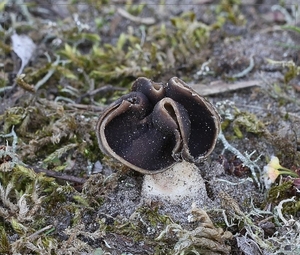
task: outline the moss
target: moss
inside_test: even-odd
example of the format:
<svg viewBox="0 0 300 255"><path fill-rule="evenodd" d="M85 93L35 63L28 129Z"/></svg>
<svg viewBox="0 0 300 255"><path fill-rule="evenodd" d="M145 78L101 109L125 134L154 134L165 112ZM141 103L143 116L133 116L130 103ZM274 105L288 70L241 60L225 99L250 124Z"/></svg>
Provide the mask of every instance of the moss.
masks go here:
<svg viewBox="0 0 300 255"><path fill-rule="evenodd" d="M216 17L218 17L218 22L215 23L219 25L217 26L221 26L227 21L228 21L235 25L244 25L246 21L245 17L241 14L240 9L241 1L239 0L221 0L216 9Z"/></svg>
<svg viewBox="0 0 300 255"><path fill-rule="evenodd" d="M257 116L248 112L241 112L237 114L233 122L233 129L235 134L238 138L242 138L243 137L242 130L243 128L247 132L253 133L259 135L264 134L268 134L268 132L264 124L257 117Z"/></svg>
<svg viewBox="0 0 300 255"><path fill-rule="evenodd" d="M291 215L296 216L300 209L300 201L295 201L297 202L290 202L285 204L283 209L283 213L287 215Z"/></svg>
<svg viewBox="0 0 300 255"><path fill-rule="evenodd" d="M150 246L149 253L160 254L174 254L174 250L182 244L186 245L181 254L196 254L202 249L194 245L188 245L183 235L180 243L174 232L191 237L199 238L181 225L171 231L174 222L156 207L146 206L138 208L130 219L108 215L98 220L99 209L118 188L120 173L126 171L122 165L103 155L99 150L94 130L98 116L106 105L125 93L137 76L144 76L156 80L165 80L175 75L183 78L187 81L195 81L194 75L202 64L213 56L214 42L223 44L223 38L232 45L237 37L229 38L223 30L225 25L244 26L246 22L241 1L224 0L208 9L204 16L198 17L196 13L190 11L167 17L155 12L156 24L142 25L118 16L117 9L124 6L117 6L106 0L75 0L62 7L61 14L69 13L63 20L56 14L45 19L43 15L52 14L50 7L42 14L43 6L37 6L34 2L29 4L11 5L8 0L0 4L2 16L0 34L3 39L0 43L0 96L5 105L0 104L0 167L1 192L0 254L52 254L72 252L80 252L99 253L109 250L104 240L126 240L135 248L144 243L146 248ZM222 127L227 136L244 137L246 132L255 134L258 138L269 135L263 122L249 112L234 111L233 118L223 122ZM18 66L18 57L14 56L9 38L13 31L25 34L32 38L38 49L30 62L23 71L24 75L15 78ZM291 89L289 83L299 75L298 63L279 61L278 65L283 67L284 84L274 83L269 92L282 107L288 102L299 104L298 98L289 96ZM298 167L298 156L292 143L275 135L269 141L281 158L285 157L289 164ZM250 218L243 218L236 212L232 219L239 225L235 229L236 235L246 232L259 247L264 247L264 242L259 243L261 234ZM275 205L294 195L291 183L286 181L272 187L266 202ZM86 177L84 185L76 185L35 172L32 167ZM124 9L133 16L151 15L151 8L145 4L135 5L128 1ZM106 165L106 170L119 171L108 176L100 174L88 176L88 170L97 160ZM293 202L284 203L283 213L296 216L299 210L299 197ZM169 228L169 235L160 240L155 239L163 229ZM290 112L284 118L297 124ZM225 228L227 223L219 217L219 225ZM295 33L299 33L298 27L288 27ZM280 238L274 240L274 251L279 242ZM81 12L85 8L91 8L91 12ZM250 200L242 206L250 208ZM12 129L16 134L6 137ZM211 20L206 14L213 15ZM16 83L17 87L10 89ZM33 10L36 15L32 17Z"/></svg>
<svg viewBox="0 0 300 255"><path fill-rule="evenodd" d="M268 202L277 204L279 202L284 199L289 198L289 192L292 187L293 184L292 181L286 181L279 185L273 186L268 193L268 197L267 200Z"/></svg>
<svg viewBox="0 0 300 255"><path fill-rule="evenodd" d="M4 227L1 226L0 229L0 252L3 254L9 254L10 252L10 242L9 242L7 234Z"/></svg>

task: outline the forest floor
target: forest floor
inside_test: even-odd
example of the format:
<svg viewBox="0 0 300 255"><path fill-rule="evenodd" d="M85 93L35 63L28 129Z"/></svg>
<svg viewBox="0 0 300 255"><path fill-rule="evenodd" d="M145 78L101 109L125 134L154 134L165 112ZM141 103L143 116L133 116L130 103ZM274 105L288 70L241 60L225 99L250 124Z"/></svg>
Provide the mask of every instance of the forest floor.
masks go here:
<svg viewBox="0 0 300 255"><path fill-rule="evenodd" d="M77 0L49 1L5 0L0 3L0 245L0 254L232 254L300 254L300 28L300 6L293 1L253 0L242 1L236 0L132 1L114 0ZM222 118L222 132L215 148L207 161L198 167L204 181L208 199L199 203L189 200L177 203L146 198L141 195L144 176L117 162L100 151L95 133L97 121L103 110L112 102L129 91L132 83L139 77L146 77L157 82L166 82L176 75L214 105Z"/></svg>

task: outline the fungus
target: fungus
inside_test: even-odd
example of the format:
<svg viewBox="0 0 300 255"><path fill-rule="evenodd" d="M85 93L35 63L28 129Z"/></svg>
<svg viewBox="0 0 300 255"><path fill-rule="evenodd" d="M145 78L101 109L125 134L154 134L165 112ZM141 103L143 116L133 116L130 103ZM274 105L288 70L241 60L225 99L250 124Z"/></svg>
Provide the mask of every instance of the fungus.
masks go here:
<svg viewBox="0 0 300 255"><path fill-rule="evenodd" d="M142 193L148 196L167 198L174 201L187 196L197 197L201 193L204 197L206 193L204 184L198 168L193 164L203 162L214 149L220 128L220 116L212 105L177 77L171 78L166 84L154 82L146 78L140 77L133 83L131 92L115 101L103 112L98 121L96 131L100 149L106 154L116 159L132 169L145 174Z"/></svg>

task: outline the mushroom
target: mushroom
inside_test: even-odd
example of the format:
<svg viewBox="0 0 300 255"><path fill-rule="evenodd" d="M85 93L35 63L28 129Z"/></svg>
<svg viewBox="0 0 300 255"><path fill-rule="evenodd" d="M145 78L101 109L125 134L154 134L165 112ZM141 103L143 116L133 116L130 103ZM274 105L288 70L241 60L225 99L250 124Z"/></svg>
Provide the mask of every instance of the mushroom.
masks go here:
<svg viewBox="0 0 300 255"><path fill-rule="evenodd" d="M206 196L205 186L198 168L195 163L203 162L214 149L220 128L220 119L219 115L213 106L181 80L176 77L171 78L166 84L154 82L142 76L134 82L130 93L121 97L110 105L99 118L96 130L99 146L102 152L116 159L132 169L145 174L142 192L145 197L160 197L174 202L187 197L192 197L196 199L200 196Z"/></svg>

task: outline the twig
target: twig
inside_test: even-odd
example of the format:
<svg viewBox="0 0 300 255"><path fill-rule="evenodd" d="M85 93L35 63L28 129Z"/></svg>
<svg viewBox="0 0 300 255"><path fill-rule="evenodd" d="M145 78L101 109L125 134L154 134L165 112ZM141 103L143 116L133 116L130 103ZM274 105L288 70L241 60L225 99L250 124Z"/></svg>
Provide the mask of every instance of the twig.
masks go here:
<svg viewBox="0 0 300 255"><path fill-rule="evenodd" d="M127 91L127 89L122 87L119 87L111 85L107 85L96 89L91 90L86 93L82 95L77 99L76 98L76 103L77 103L81 102L83 98L88 97L94 97L96 95L100 96L100 97L108 93L111 93L115 91Z"/></svg>
<svg viewBox="0 0 300 255"><path fill-rule="evenodd" d="M103 111L105 107L103 106L86 105L82 104L70 103L65 105L66 108L76 108L81 110L85 110L95 112Z"/></svg>
<svg viewBox="0 0 300 255"><path fill-rule="evenodd" d="M51 229L53 226L51 225L49 225L39 230L32 234L33 235L28 236L28 239L32 241L38 237L39 237L39 235L47 230Z"/></svg>
<svg viewBox="0 0 300 255"><path fill-rule="evenodd" d="M123 9L119 8L118 7L117 11L121 16L131 21L142 24L148 25L152 25L156 22L155 19L150 17L146 18L137 17L132 15Z"/></svg>
<svg viewBox="0 0 300 255"><path fill-rule="evenodd" d="M87 93L88 95L93 96L99 93L101 94L105 94L110 92L119 91L124 91L128 90L126 88L118 87L111 85L106 85L108 86L104 86L100 88L93 90Z"/></svg>
<svg viewBox="0 0 300 255"><path fill-rule="evenodd" d="M86 181L86 179L78 177L77 177L70 175L63 174L55 171L45 169L36 167L32 167L36 173L40 173L40 172L44 173L48 176L63 180L77 183L82 184L84 184Z"/></svg>
<svg viewBox="0 0 300 255"><path fill-rule="evenodd" d="M261 81L255 80L251 80L249 81L245 81L229 84L231 83L219 82L214 82L208 85L200 84L196 84L191 86L194 90L198 92L200 95L205 96L216 94L218 94L230 91L235 91L235 90L247 88L255 86L259 86L261 85Z"/></svg>

